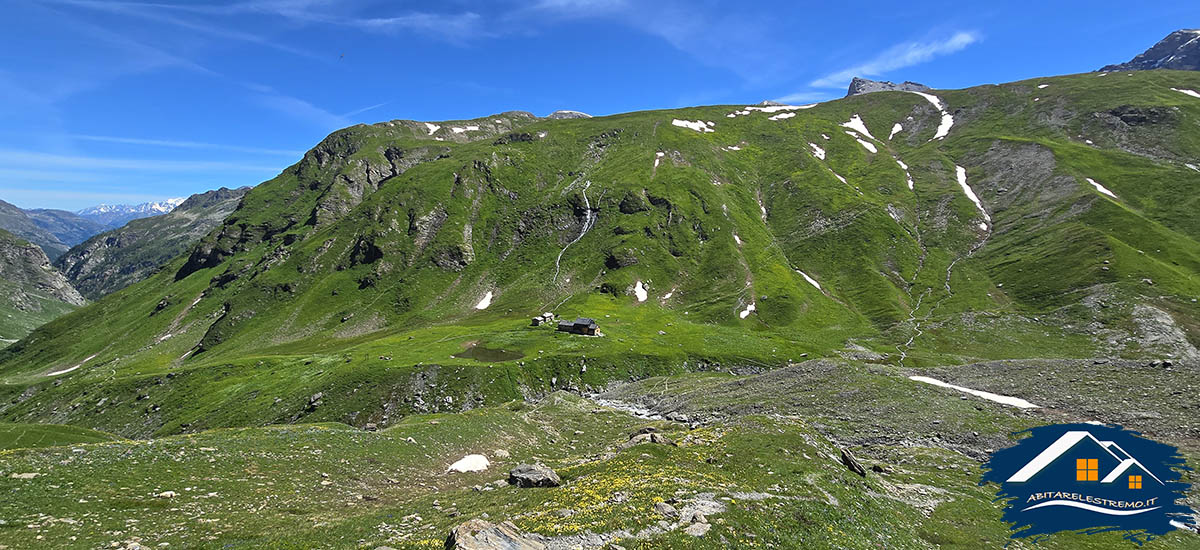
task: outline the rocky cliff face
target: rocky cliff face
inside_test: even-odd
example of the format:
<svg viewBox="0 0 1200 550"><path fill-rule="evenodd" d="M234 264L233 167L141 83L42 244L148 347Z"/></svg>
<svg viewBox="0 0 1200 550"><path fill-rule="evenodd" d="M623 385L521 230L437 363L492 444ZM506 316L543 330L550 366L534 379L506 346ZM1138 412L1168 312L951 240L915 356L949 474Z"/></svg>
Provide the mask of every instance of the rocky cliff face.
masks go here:
<svg viewBox="0 0 1200 550"><path fill-rule="evenodd" d="M74 289L64 276L53 268L48 258L41 248L6 231L0 229L0 347L23 337L37 327L87 302L84 297Z"/></svg>
<svg viewBox="0 0 1200 550"><path fill-rule="evenodd" d="M28 292L45 295L66 303L77 306L85 305L86 301L52 265L43 251L37 246L22 240L5 231L0 230L0 279L20 285Z"/></svg>
<svg viewBox="0 0 1200 550"><path fill-rule="evenodd" d="M1126 63L1108 65L1100 69L1100 72L1161 69L1182 70L1200 70L1200 29L1186 29L1173 32L1150 48Z"/></svg>
<svg viewBox="0 0 1200 550"><path fill-rule="evenodd" d="M898 84L888 81L877 81L855 77L850 84L846 97L875 92L886 91L915 91L926 92L932 90L929 87L915 82L907 81Z"/></svg>
<svg viewBox="0 0 1200 550"><path fill-rule="evenodd" d="M168 214L132 220L123 227L97 235L74 247L55 262L74 285L88 298L95 299L144 279L168 261L180 254L223 221L235 209L248 188L234 189L223 188L192 196Z"/></svg>

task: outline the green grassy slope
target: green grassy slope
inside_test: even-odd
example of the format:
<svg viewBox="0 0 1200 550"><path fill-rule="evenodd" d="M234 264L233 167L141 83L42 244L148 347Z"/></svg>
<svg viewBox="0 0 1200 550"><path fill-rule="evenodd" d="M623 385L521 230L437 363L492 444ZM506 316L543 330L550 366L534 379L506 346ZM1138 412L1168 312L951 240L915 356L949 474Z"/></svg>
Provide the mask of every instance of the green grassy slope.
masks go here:
<svg viewBox="0 0 1200 550"><path fill-rule="evenodd" d="M994 358L1126 356L1186 356L1195 352L1200 246L1194 217L1196 172L1185 164L1200 155L1200 101L1169 88L1200 88L1195 73L1161 72L1103 76L1086 74L936 93L955 120L946 139L934 139L942 115L920 95L897 92L866 94L802 109L761 112L730 105L642 112L590 119L545 120L517 112L430 127L409 120L357 126L333 133L280 176L253 189L224 224L150 278L45 326L0 355L1 394L37 396L0 406L2 418L76 423L129 435L167 434L206 428L314 420L360 424L423 411L455 411L563 388L599 387L610 381L697 369L766 368L863 345L872 361L916 366ZM578 338L526 326L530 315L550 311L599 319L604 338ZM454 356L472 345L514 351L521 357L483 361ZM969 200L956 179L960 165L991 221ZM874 138L842 125L859 116ZM674 125L673 120L700 121L710 132ZM1094 178L1117 196L1102 195L1084 178ZM326 395L320 408L308 404L318 391Z"/></svg>
<svg viewBox="0 0 1200 550"><path fill-rule="evenodd" d="M0 450L9 450L59 446L110 441L118 438L107 433L66 425L0 423Z"/></svg>

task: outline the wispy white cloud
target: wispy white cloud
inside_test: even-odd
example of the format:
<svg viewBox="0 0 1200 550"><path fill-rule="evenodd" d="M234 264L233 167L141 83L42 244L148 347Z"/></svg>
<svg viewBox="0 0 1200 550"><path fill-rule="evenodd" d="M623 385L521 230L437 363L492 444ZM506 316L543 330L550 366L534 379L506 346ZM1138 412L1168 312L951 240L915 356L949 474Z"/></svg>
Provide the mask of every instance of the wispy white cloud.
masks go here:
<svg viewBox="0 0 1200 550"><path fill-rule="evenodd" d="M311 52L281 42L273 41L260 34L240 31L220 26L174 16L167 13L173 6L133 2L108 2L89 0L49 0L54 3L75 7L95 10L120 15L139 18L159 23L163 23L224 40L232 40L251 43L312 59L327 60L329 56L320 56Z"/></svg>
<svg viewBox="0 0 1200 550"><path fill-rule="evenodd" d="M90 172L78 172L48 169L31 168L21 169L0 168L0 181L9 182L19 181L26 182L77 183L91 183L103 180L98 174Z"/></svg>
<svg viewBox="0 0 1200 550"><path fill-rule="evenodd" d="M158 20L194 30L260 44L294 53L311 54L283 44L269 41L255 35L234 31L221 27L167 15L166 12L185 13L201 16L231 16L260 15L282 19L296 25L333 25L383 33L414 31L454 43L465 43L475 38L493 35L484 25L484 17L475 12L465 11L445 13L429 11L411 11L390 15L366 17L346 12L346 7L352 5L328 0L254 0L224 4L174 4L127 2L115 3L90 0L54 0L65 2L79 3Z"/></svg>
<svg viewBox="0 0 1200 550"><path fill-rule="evenodd" d="M384 102L351 111L340 115L339 116L346 119L349 119L357 115L380 108L386 106L391 102Z"/></svg>
<svg viewBox="0 0 1200 550"><path fill-rule="evenodd" d="M252 92L251 100L263 107L270 109L289 117L306 122L318 128L328 131L348 126L352 124L346 116L334 114L307 101L278 91L271 87L256 83L244 83L243 85Z"/></svg>
<svg viewBox="0 0 1200 550"><path fill-rule="evenodd" d="M189 172L193 171L266 173L279 171L281 166L255 165L218 161L205 161L115 158L67 155L9 149L0 149L0 165L14 169L43 169L48 166L58 170L114 170L144 172Z"/></svg>
<svg viewBox="0 0 1200 550"><path fill-rule="evenodd" d="M783 103L803 103L824 101L834 99L828 92L820 91L800 91L776 98L772 101Z"/></svg>
<svg viewBox="0 0 1200 550"><path fill-rule="evenodd" d="M406 30L418 31L450 42L463 43L475 38L494 35L483 24L483 17L477 13L469 12L450 14L442 14L418 12L388 17L343 19L335 22L368 30L391 32Z"/></svg>
<svg viewBox="0 0 1200 550"><path fill-rule="evenodd" d="M908 42L895 45L867 62L840 70L817 79L809 84L813 87L843 87L854 77L872 77L879 76L887 72L927 62L939 56L955 53L980 40L980 36L976 32L960 31L945 39L925 42Z"/></svg>
<svg viewBox="0 0 1200 550"><path fill-rule="evenodd" d="M143 193L134 193L115 191L89 191L50 187L29 188L0 186L0 196L6 201L24 208L46 208L73 209L101 203L128 203L132 204L167 199L169 195L155 195Z"/></svg>
<svg viewBox="0 0 1200 550"><path fill-rule="evenodd" d="M298 157L303 155L305 151L261 148L190 141L150 139L113 136L74 134L67 134L66 137L77 140L112 143L187 149L202 149L217 150L246 153Z"/></svg>

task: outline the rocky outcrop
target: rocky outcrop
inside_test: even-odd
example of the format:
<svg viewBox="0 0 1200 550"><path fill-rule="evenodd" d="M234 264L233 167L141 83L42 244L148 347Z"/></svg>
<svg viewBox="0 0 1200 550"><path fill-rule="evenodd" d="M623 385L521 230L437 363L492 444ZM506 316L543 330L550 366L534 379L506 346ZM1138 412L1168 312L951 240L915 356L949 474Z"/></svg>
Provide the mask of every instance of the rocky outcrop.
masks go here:
<svg viewBox="0 0 1200 550"><path fill-rule="evenodd" d="M924 92L932 90L929 87L915 82L907 81L898 84L888 81L877 81L855 77L850 84L846 97L863 94L884 91L913 91Z"/></svg>
<svg viewBox="0 0 1200 550"><path fill-rule="evenodd" d="M547 116L546 118L553 119L568 119L587 118L591 118L591 115L579 111L567 110L557 110Z"/></svg>
<svg viewBox="0 0 1200 550"><path fill-rule="evenodd" d="M509 471L509 475L508 482L513 485L524 488L541 487L558 487L561 483L561 479L552 469L542 464L521 464Z"/></svg>
<svg viewBox="0 0 1200 550"><path fill-rule="evenodd" d="M1200 29L1183 29L1171 33L1153 46L1126 63L1108 65L1101 68L1099 72L1164 69L1177 70L1200 70Z"/></svg>
<svg viewBox="0 0 1200 550"><path fill-rule="evenodd" d="M445 550L543 550L547 547L542 543L525 536L510 522L496 524L480 519L472 519L455 527L446 540L444 546Z"/></svg>
<svg viewBox="0 0 1200 550"><path fill-rule="evenodd" d="M54 263L83 295L95 300L146 278L163 265L184 252L202 237L209 233L234 211L249 188L232 189L223 188L192 196L168 214L129 221L124 227L97 235L74 247Z"/></svg>

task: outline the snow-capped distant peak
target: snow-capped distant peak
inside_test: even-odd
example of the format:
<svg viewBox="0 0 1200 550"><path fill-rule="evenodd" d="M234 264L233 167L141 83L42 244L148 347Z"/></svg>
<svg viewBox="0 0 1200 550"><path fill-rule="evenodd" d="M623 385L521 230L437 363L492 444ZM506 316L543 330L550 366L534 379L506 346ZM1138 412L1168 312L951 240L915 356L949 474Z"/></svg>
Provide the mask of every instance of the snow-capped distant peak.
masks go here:
<svg viewBox="0 0 1200 550"><path fill-rule="evenodd" d="M120 204L111 205L109 204L102 204L80 210L76 213L81 216L103 214L123 213L158 214L168 213L185 201L187 197L179 197L175 198L171 198L160 201L152 201L134 205Z"/></svg>

